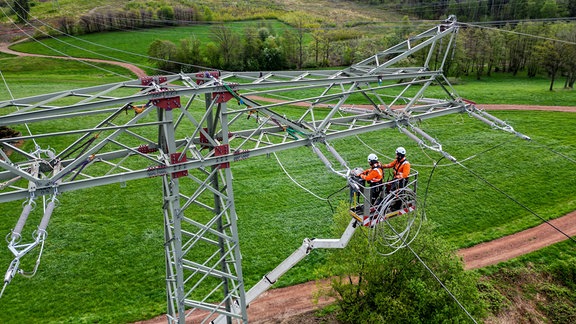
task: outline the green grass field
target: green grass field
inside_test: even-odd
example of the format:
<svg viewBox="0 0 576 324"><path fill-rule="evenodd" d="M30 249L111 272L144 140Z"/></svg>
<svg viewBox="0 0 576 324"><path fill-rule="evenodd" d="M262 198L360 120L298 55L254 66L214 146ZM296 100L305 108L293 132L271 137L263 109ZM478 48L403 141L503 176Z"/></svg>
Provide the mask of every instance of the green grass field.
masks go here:
<svg viewBox="0 0 576 324"><path fill-rule="evenodd" d="M391 129L335 141L333 145L352 166L365 166L367 154L374 151L385 161L392 158L395 146L405 146L414 169L420 172L419 194L426 203L427 219L438 225L435 234L459 247L466 247L519 231L543 223L538 217L552 219L576 209L574 190L576 186L576 116L572 113L528 111L494 111L494 115L508 122L518 131L531 137L532 141L522 140L510 134L495 130L466 115L452 115L424 121L420 127L439 141L445 150L461 161L463 167L443 159L434 167L440 156L433 152L422 150L395 129ZM162 201L161 185L158 178L129 182L126 186L112 185L62 194L48 229L48 237L38 274L31 280L18 275L6 289L0 301L0 323L124 323L147 319L166 311L165 300ZM331 238L332 208L349 197L345 190L331 197L331 205L310 195L290 180L273 155L253 158L233 164L236 205L246 286L250 287L299 247L305 237ZM13 96L20 97L125 80L130 75L120 68L103 65L104 71L76 62L34 58L17 58L2 56L0 60L3 74ZM455 86L460 95L479 103L502 103L576 106L576 99L572 91L547 92L547 80L496 76L479 82L465 78ZM290 176L321 197L327 197L346 186L343 179L331 174L308 148L278 152L278 157ZM328 251L315 251L283 277L276 286L284 286L315 279L322 273ZM21 213L21 202L3 203L0 233L9 234ZM0 270L6 268L13 257L2 244L0 251ZM550 247L548 258L563 258L570 262L575 256ZM0 100L11 99L6 87L0 87ZM28 269L33 266L34 258L22 265ZM542 253L534 257L540 261Z"/></svg>
<svg viewBox="0 0 576 324"><path fill-rule="evenodd" d="M203 44L211 43L213 25L206 24L187 27L171 27L152 29L143 29L135 31L122 31L90 34L79 37L53 37L31 42L29 41L13 45L12 49L23 52L49 55L62 56L66 55L74 57L92 58L130 62L143 68L153 75L158 73L153 71L153 66L147 56L148 49L151 43L156 40L163 40L170 41L179 46L181 40L188 39L197 39ZM257 28L263 24L269 27L272 34L282 34L284 30L291 27L276 20L267 20L263 21L243 21L227 23L227 27L237 34L243 33L246 28L251 27Z"/></svg>

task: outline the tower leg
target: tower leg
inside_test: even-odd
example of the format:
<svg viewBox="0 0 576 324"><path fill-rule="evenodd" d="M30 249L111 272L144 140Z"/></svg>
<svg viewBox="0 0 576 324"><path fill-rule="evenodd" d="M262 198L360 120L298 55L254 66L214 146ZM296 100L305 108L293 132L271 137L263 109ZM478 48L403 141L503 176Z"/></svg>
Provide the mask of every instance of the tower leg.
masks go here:
<svg viewBox="0 0 576 324"><path fill-rule="evenodd" d="M219 317L224 317L228 323L236 322L247 323L246 301L244 284L242 274L240 249L232 182L232 173L227 163L195 169L184 174L176 173L163 175L164 205L163 203L168 317L170 323L185 323L186 319L190 319L194 322L209 322ZM165 157L166 164L176 164L179 157L187 152L178 153L171 127L163 126L160 132L159 142ZM215 139L213 118L209 118L206 134L217 144L213 148L215 156L228 153L228 139L225 135L220 142ZM222 132L227 133L226 117L220 116ZM170 111L163 111L165 124L172 119ZM219 103L217 111L223 113L226 109L225 103ZM211 112L212 106L207 106L207 110Z"/></svg>

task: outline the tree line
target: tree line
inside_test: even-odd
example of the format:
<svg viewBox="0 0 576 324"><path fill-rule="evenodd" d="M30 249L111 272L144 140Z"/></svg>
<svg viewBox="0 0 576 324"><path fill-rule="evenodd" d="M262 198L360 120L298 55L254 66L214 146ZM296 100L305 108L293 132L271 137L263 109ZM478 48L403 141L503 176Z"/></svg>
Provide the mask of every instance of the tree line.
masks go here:
<svg viewBox="0 0 576 324"><path fill-rule="evenodd" d="M455 13L460 21L497 19L489 28L465 23L459 33L456 46L445 70L448 76L474 75L478 79L496 72L504 72L513 74L524 73L529 77L544 74L550 77L550 91L559 84L566 88L573 88L576 77L576 22L550 18L571 15L576 16L576 1L562 0L518 0L444 1L410 0L406 1L352 0L359 2L367 2L374 6L384 6L398 12L405 12L420 18L444 19L448 13ZM193 72L206 67L234 71L275 70L348 66L373 54L398 43L417 32L406 15L402 21L388 27L382 32L367 32L348 26L340 25L300 13L287 13L280 17L289 27L276 31L265 19L237 33L224 24L213 24L210 42L202 43L194 36L180 40L178 44L165 40L158 39L150 45L148 52L157 68L169 72ZM154 1L145 2L130 2L120 8L106 8L91 11L76 18L65 16L56 19L53 34L62 33L74 35L108 31L204 23L214 19L215 13L205 5L189 4L185 5ZM17 17L26 18L32 2L26 0L13 0L12 8L19 11ZM416 57L406 65L423 64L424 57ZM519 18L549 18L532 22L520 22ZM431 61L432 69L440 62Z"/></svg>
<svg viewBox="0 0 576 324"><path fill-rule="evenodd" d="M213 14L207 6L195 4L179 5L173 5L151 1L146 3L138 2L130 2L122 7L105 7L90 11L78 17L64 15L59 17L53 22L56 28L65 34L78 35L108 31L125 30L140 28L149 28L180 25L190 23L203 22L212 20ZM17 21L21 23L29 23L30 11L36 2L29 0L14 0L0 3L0 7L6 7L11 11Z"/></svg>
<svg viewBox="0 0 576 324"><path fill-rule="evenodd" d="M438 19L450 15L455 15L462 21L474 22L485 21L501 21L556 18L576 16L576 2L572 0L439 0L351 0L356 2L365 3L377 6L383 6L397 12L421 19Z"/></svg>
<svg viewBox="0 0 576 324"><path fill-rule="evenodd" d="M452 61L450 71L454 76L474 74L478 80L484 75L490 76L492 72L506 72L515 75L524 71L529 78L544 74L550 78L550 90L552 91L557 80L563 78L563 87L573 89L576 78L576 23L562 22L547 23L541 22L531 23L520 23L516 25L507 25L499 29L473 28L464 28L458 41L456 59Z"/></svg>
<svg viewBox="0 0 576 324"><path fill-rule="evenodd" d="M330 27L312 27L303 25L299 28L296 20L291 28L283 29L281 34L264 21L238 32L224 25L217 25L212 28L210 42L202 44L194 36L182 40L177 44L164 40L157 40L150 46L148 54L159 69L174 72L192 72L207 66L211 68L235 71L274 70L347 66L396 44L410 35L409 29L400 28L388 31L385 36L366 37ZM526 22L513 25L509 24L501 28L487 28L480 26L464 25L460 30L450 58L445 69L446 75L457 77L472 75L479 79L497 72L510 73L514 75L521 73L531 77L546 75L551 79L550 90L561 80L561 87L573 89L576 78L576 22ZM422 55L403 61L407 65L423 65L426 58ZM434 69L441 63L442 55L430 61L430 68ZM309 36L311 40L305 41Z"/></svg>

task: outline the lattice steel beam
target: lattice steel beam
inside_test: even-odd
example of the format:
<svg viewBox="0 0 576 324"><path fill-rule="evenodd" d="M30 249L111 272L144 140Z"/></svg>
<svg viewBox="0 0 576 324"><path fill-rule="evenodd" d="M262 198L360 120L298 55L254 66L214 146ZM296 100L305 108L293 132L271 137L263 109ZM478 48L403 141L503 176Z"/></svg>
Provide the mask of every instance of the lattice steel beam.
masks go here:
<svg viewBox="0 0 576 324"><path fill-rule="evenodd" d="M0 139L0 143L15 149L12 156L3 155L0 160L0 202L59 194L74 190L159 176L163 179L167 302L169 322L184 323L187 316L203 316L208 319L225 316L231 321L247 322L245 290L242 273L230 164L248 158L381 129L410 125L417 121L449 114L474 110L474 106L456 95L442 70L458 27L454 18L341 71L220 72L216 71L142 78L138 80L72 90L0 102L0 125L15 127L26 123L33 134L9 139ZM38 145L33 152L26 152L8 144L15 140L34 140ZM423 66L404 66L407 58L424 51ZM432 99L425 96L433 84L444 92ZM429 64L433 55L444 58L437 69L431 69Z"/></svg>

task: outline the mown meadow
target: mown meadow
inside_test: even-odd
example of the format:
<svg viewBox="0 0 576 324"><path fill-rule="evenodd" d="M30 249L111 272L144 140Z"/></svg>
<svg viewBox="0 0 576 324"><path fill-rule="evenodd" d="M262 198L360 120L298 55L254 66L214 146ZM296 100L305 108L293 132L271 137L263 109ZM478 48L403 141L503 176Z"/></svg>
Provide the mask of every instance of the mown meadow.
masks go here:
<svg viewBox="0 0 576 324"><path fill-rule="evenodd" d="M339 140L331 143L351 167L366 166L366 156L374 151L383 161L391 160L396 146L406 146L412 167L420 173L419 195L425 204L427 220L436 224L436 234L459 249L520 231L575 210L576 166L576 114L563 112L525 111L495 111L490 112L533 140L527 141L505 132L493 129L468 115L452 115L424 121L418 126L442 143L444 150L459 160L462 165L452 163L434 152L422 149L394 128ZM165 312L164 263L161 184L159 178L153 178L62 194L48 229L48 237L38 273L32 278L15 277L0 300L0 321L4 323L82 323L86 322L123 323L147 319ZM248 289L293 252L306 237L332 238L332 218L337 206L348 199L345 180L330 173L309 148L302 148L236 162L232 166L245 280ZM126 70L102 64L99 69L78 62L37 58L19 58L1 55L0 66L8 87L0 87L0 100L120 81L130 77ZM455 81L455 88L461 96L482 104L527 104L576 106L576 97L571 90L548 92L546 78L505 77L497 75L480 81L464 78ZM314 251L274 286L279 287L316 279L322 276L328 251ZM534 260L559 260L572 263L576 258L573 244L562 243L563 249L552 247L534 254ZM0 233L9 234L21 213L21 202L9 202L1 205ZM90 36L116 39L111 47L146 54L145 46L130 44L121 32ZM0 251L0 270L7 266L13 257L4 246ZM318 199L302 189L301 185L329 201ZM29 268L33 267L34 259L23 264ZM98 42L107 43L111 39L100 38ZM33 143L26 143L25 148L32 148Z"/></svg>

